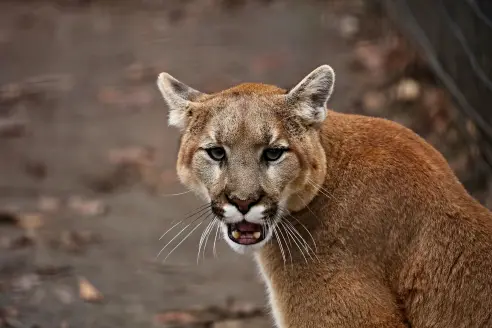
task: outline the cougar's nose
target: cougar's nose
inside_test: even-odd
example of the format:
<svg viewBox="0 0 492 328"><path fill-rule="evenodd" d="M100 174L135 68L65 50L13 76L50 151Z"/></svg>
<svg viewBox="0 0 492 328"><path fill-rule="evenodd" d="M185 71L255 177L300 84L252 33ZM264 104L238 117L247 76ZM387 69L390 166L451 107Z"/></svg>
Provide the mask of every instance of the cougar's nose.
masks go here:
<svg viewBox="0 0 492 328"><path fill-rule="evenodd" d="M251 198L245 199L245 200L234 197L227 197L228 201L236 207L243 215L247 213L251 207L258 203L260 199L259 197L255 198Z"/></svg>

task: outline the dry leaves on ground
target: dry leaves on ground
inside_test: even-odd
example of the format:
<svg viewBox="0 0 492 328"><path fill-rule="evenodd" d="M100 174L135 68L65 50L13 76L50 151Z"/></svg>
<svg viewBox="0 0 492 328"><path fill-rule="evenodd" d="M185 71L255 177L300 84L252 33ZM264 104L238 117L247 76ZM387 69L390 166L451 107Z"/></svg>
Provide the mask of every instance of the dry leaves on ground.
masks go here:
<svg viewBox="0 0 492 328"><path fill-rule="evenodd" d="M90 231L63 231L58 238L51 240L51 246L55 248L60 248L65 250L69 252L79 253L83 252L86 246L93 244L100 243L102 240L101 236L97 234Z"/></svg>
<svg viewBox="0 0 492 328"><path fill-rule="evenodd" d="M154 320L155 324L166 325L185 325L195 323L199 321L195 316L187 312L181 311L172 311L168 312L155 315Z"/></svg>
<svg viewBox="0 0 492 328"><path fill-rule="evenodd" d="M32 289L40 284L39 276L37 274L29 273L31 274L26 274L19 276L12 281L12 287L15 291L20 292L26 292L32 290Z"/></svg>
<svg viewBox="0 0 492 328"><path fill-rule="evenodd" d="M26 213L19 215L18 224L18 226L25 230L30 232L34 231L38 229L42 226L44 225L44 220L45 220L42 214L33 212L34 213Z"/></svg>
<svg viewBox="0 0 492 328"><path fill-rule="evenodd" d="M105 214L109 208L100 200L94 199L86 199L80 196L71 196L68 201L68 207L73 210L82 215L87 216L97 216Z"/></svg>
<svg viewBox="0 0 492 328"><path fill-rule="evenodd" d="M43 212L47 212L52 213L59 211L61 207L61 200L58 198L50 196L41 196L38 201L38 209Z"/></svg>
<svg viewBox="0 0 492 328"><path fill-rule="evenodd" d="M86 278L80 277L79 280L79 297L83 300L87 302L101 302L104 298L103 294L90 283Z"/></svg>

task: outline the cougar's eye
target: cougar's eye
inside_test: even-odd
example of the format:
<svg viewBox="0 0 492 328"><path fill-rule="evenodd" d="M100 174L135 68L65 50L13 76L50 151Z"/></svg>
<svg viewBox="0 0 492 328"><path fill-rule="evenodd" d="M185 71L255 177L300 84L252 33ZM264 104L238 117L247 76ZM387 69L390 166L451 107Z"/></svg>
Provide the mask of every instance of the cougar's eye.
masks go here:
<svg viewBox="0 0 492 328"><path fill-rule="evenodd" d="M286 150L287 149L282 148L267 148L269 149L265 149L263 153L263 156L266 161L274 161L278 160L281 156Z"/></svg>
<svg viewBox="0 0 492 328"><path fill-rule="evenodd" d="M213 160L218 161L222 161L225 157L226 153L223 147L214 147L206 150L208 154Z"/></svg>

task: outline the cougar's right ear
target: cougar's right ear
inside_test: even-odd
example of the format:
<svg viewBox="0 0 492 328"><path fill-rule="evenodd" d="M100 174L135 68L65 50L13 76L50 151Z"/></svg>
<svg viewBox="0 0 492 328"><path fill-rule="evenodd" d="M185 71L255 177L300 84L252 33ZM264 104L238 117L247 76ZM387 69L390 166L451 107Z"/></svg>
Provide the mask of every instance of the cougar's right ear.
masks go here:
<svg viewBox="0 0 492 328"><path fill-rule="evenodd" d="M305 121L309 125L318 125L324 121L327 115L327 110L326 105L331 96L332 95L335 83L335 74L333 69L328 65L321 65L310 73L287 94L287 100L291 103L296 105L295 113Z"/></svg>
<svg viewBox="0 0 492 328"><path fill-rule="evenodd" d="M182 130L186 128L189 118L192 115L193 103L201 96L205 94L194 89L179 81L167 73L164 72L159 74L157 81L158 87L163 97L169 108L169 115L168 124L177 127Z"/></svg>

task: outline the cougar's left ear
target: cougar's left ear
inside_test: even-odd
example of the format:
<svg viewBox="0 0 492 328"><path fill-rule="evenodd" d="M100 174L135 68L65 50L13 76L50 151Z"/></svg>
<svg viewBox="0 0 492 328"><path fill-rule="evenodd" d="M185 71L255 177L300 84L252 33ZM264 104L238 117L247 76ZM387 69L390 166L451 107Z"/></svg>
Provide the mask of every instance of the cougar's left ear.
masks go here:
<svg viewBox="0 0 492 328"><path fill-rule="evenodd" d="M308 125L315 125L321 123L325 120L327 113L326 105L333 91L335 82L335 74L332 68L328 65L322 65L314 70L292 89L287 93L287 101L292 104L293 104L298 116L300 116Z"/></svg>
<svg viewBox="0 0 492 328"><path fill-rule="evenodd" d="M193 103L201 96L205 94L190 87L174 78L169 74L164 72L159 74L157 81L158 88L161 92L163 97L169 108L169 117L168 121L169 125L177 127L182 130L186 128L192 113L193 107Z"/></svg>

